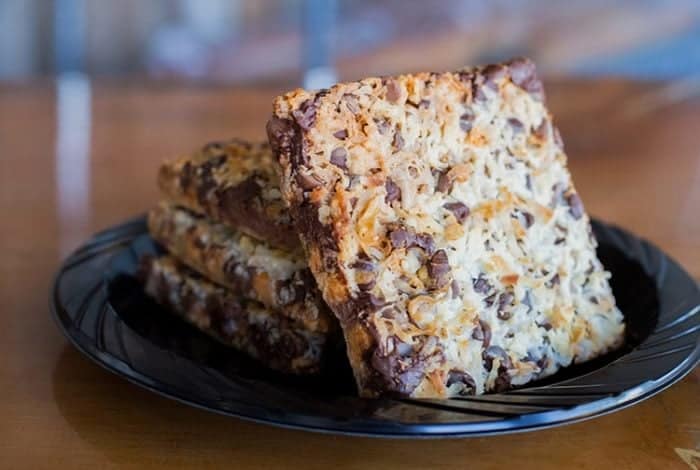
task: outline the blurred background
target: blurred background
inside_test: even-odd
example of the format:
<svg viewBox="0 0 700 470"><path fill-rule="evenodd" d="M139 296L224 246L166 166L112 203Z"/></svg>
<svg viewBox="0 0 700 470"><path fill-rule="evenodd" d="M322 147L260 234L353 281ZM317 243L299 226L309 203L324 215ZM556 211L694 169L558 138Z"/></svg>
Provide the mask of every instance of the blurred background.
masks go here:
<svg viewBox="0 0 700 470"><path fill-rule="evenodd" d="M421 69L442 70L519 55L534 57L544 75L616 75L647 79L675 78L700 74L700 0L593 0L574 2L550 0L326 0L0 0L0 81L22 81L45 78L62 72L79 71L98 78L176 80L234 83L258 82L303 83L322 86L332 80Z"/></svg>
<svg viewBox="0 0 700 470"><path fill-rule="evenodd" d="M411 71L440 71L522 55L533 57L546 83L547 99L561 129L580 190L596 215L616 221L651 237L663 227L668 245L700 258L696 245L700 219L695 217L700 175L695 114L700 93L700 0L214 0L0 0L0 159L0 213L9 211L25 222L27 233L34 234L34 217L54 221L59 254L64 255L96 229L106 227L146 209L158 196L154 176L161 161L197 148L207 141L235 136L262 140L272 97L295 86L322 88L338 80ZM673 187L666 198L646 201L646 208L656 207L660 216L653 218L637 207L638 187L658 188ZM9 246L21 251L26 238L13 240ZM667 207L682 208L683 218ZM671 173L666 158L675 159Z"/></svg>

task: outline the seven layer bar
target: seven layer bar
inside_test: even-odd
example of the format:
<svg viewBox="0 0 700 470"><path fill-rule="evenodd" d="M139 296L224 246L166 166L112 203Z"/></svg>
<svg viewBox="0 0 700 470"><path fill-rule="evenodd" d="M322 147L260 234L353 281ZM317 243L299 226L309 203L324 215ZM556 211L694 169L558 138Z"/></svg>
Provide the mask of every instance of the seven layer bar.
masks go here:
<svg viewBox="0 0 700 470"><path fill-rule="evenodd" d="M335 341L337 323L321 298L311 275L281 198L268 145L233 140L209 144L194 154L163 165L159 174L159 185L166 199L150 211L148 219L149 233L170 253L167 257L144 260L142 268L148 292L172 311L218 339L246 352L271 368L292 373L315 373L321 368L325 352ZM225 311L230 314L224 329L218 319Z"/></svg>
<svg viewBox="0 0 700 470"><path fill-rule="evenodd" d="M530 60L516 59L507 63L443 73L420 73L342 83L321 91L296 90L276 98L267 135L282 167L281 187L308 255L309 265L328 304L340 321L360 393L365 396L393 394L427 399L505 390L551 374L573 362L583 362L618 347L623 342L624 324L608 282L609 275L597 258L590 222L568 172L562 142L544 103L544 91Z"/></svg>

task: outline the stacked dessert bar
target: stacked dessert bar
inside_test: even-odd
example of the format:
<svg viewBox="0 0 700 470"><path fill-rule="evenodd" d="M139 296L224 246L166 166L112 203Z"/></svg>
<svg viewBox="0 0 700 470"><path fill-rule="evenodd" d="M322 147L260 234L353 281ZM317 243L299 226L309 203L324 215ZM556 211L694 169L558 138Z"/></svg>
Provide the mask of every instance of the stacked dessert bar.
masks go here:
<svg viewBox="0 0 700 470"><path fill-rule="evenodd" d="M269 367L286 373L307 374L319 371L337 324L320 297L281 197L268 144L232 140L208 144L195 154L164 164L159 172L158 183L164 198L148 215L148 225L151 235L168 252L164 256L141 259L140 273L148 293L171 310L207 333L257 359Z"/></svg>
<svg viewBox="0 0 700 470"><path fill-rule="evenodd" d="M144 263L149 292L197 325L276 368L294 372L315 371L338 319L361 396L395 395L422 398L440 398L503 391L552 374L573 363L587 361L622 345L625 325L609 284L609 275L599 260L589 218L570 177L561 138L545 105L543 88L530 61L516 58L510 62L443 73L423 73L360 80L317 91L296 90L275 99L267 131L271 147L234 142L208 145L199 154L162 167L159 181L167 200L150 213L150 231L172 255Z"/></svg>

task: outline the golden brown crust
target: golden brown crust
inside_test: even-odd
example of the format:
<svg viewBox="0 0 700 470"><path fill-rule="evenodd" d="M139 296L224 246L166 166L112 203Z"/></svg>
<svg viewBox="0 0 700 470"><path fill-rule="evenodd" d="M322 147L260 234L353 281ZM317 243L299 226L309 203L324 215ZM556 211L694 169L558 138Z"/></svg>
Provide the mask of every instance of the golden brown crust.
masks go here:
<svg viewBox="0 0 700 470"><path fill-rule="evenodd" d="M282 200L269 146L265 143L252 143L237 139L227 141L212 142L193 154L163 164L158 174L158 184L166 198L193 211L203 214L215 221L282 248L293 250L298 248L299 242L287 210Z"/></svg>

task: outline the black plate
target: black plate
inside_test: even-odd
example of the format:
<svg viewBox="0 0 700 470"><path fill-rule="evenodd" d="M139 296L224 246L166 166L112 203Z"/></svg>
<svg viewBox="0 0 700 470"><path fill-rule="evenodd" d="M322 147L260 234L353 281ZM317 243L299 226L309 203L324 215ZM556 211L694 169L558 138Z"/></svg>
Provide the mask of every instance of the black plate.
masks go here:
<svg viewBox="0 0 700 470"><path fill-rule="evenodd" d="M340 353L337 362L345 366L335 367L316 378L293 378L270 372L242 355L223 346L167 313L145 296L133 276L139 254L158 250L147 234L143 217L98 234L65 261L57 276L51 298L52 311L62 331L77 348L100 365L156 393L214 412L281 426L334 433L400 437L471 436L533 430L582 420L624 408L658 393L688 374L700 360L700 291L695 281L658 248L624 231L597 221L592 225L600 245L598 253L606 268L612 272L612 288L629 327L624 349L592 362L568 368L552 377L506 393L447 400L367 399L357 398L351 374Z"/></svg>

